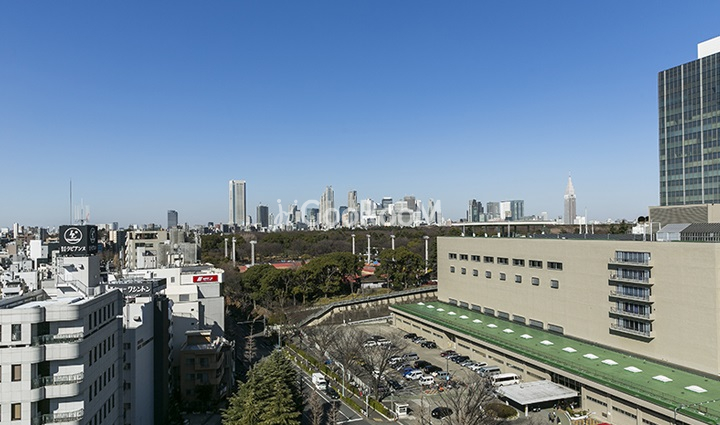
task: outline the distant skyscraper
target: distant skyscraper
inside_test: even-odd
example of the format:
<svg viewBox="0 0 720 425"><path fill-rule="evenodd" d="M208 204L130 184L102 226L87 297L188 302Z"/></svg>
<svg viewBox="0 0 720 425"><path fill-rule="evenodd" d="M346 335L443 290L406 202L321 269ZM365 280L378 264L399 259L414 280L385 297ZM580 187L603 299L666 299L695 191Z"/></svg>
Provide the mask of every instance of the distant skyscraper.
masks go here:
<svg viewBox="0 0 720 425"><path fill-rule="evenodd" d="M572 184L571 177L569 176L567 185L564 197L564 209L563 224L574 224L576 216L576 197L573 185Z"/></svg>
<svg viewBox="0 0 720 425"><path fill-rule="evenodd" d="M260 228L269 228L269 210L268 206L262 205L258 205L256 215L256 222Z"/></svg>
<svg viewBox="0 0 720 425"><path fill-rule="evenodd" d="M357 199L357 192L353 190L348 192L348 201L347 210L348 214L347 218L347 222L343 222L343 226L349 227L353 227L359 224L360 214L360 205Z"/></svg>
<svg viewBox="0 0 720 425"><path fill-rule="evenodd" d="M415 196L409 195L404 197L404 201L406 202L406 208L412 211L415 211L417 207L416 200Z"/></svg>
<svg viewBox="0 0 720 425"><path fill-rule="evenodd" d="M487 219L490 220L497 220L501 218L500 206L500 202L487 202Z"/></svg>
<svg viewBox="0 0 720 425"><path fill-rule="evenodd" d="M320 225L326 228L330 228L334 227L337 222L336 213L337 213L334 207L334 192L331 186L327 186L321 197L320 204Z"/></svg>
<svg viewBox="0 0 720 425"><path fill-rule="evenodd" d="M243 180L229 180L229 225L246 226L246 217L247 213L246 204L246 182Z"/></svg>
<svg viewBox="0 0 720 425"><path fill-rule="evenodd" d="M393 203L393 201L391 197L383 197L381 203L381 208L384 209L388 209Z"/></svg>
<svg viewBox="0 0 720 425"><path fill-rule="evenodd" d="M439 224L439 211L436 210L436 205L434 200L433 199L429 199L428 204L428 210L427 214L428 214L427 220L428 224Z"/></svg>
<svg viewBox="0 0 720 425"><path fill-rule="evenodd" d="M177 227L178 223L178 212L174 210L168 210L167 215L167 229L169 229Z"/></svg>
<svg viewBox="0 0 720 425"><path fill-rule="evenodd" d="M720 36L698 44L698 59L682 65L659 72L658 78L659 131L660 193L660 206L720 203L720 181L717 176L717 159L720 155L720 133L718 129L717 118L720 114Z"/></svg>
<svg viewBox="0 0 720 425"><path fill-rule="evenodd" d="M481 215L483 211L482 203L473 198L469 203L467 215L467 221L472 222L481 222Z"/></svg>

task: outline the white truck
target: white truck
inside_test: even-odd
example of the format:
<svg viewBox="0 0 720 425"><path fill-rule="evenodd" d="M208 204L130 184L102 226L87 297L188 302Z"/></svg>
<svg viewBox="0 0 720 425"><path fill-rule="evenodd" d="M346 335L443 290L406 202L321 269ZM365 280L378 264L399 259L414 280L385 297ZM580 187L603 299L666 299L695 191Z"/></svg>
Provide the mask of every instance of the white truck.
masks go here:
<svg viewBox="0 0 720 425"><path fill-rule="evenodd" d="M313 373L312 376L312 381L316 388L323 391L326 390L327 386L327 382L323 374L321 373Z"/></svg>

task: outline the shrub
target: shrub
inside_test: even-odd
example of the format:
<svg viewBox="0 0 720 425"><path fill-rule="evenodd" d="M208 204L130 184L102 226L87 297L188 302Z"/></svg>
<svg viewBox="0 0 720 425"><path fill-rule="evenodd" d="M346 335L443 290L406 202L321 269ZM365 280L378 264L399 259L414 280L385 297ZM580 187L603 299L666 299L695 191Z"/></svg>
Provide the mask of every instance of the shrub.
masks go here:
<svg viewBox="0 0 720 425"><path fill-rule="evenodd" d="M490 414L500 419L507 419L518 415L517 411L513 407L500 403L490 403L484 407Z"/></svg>

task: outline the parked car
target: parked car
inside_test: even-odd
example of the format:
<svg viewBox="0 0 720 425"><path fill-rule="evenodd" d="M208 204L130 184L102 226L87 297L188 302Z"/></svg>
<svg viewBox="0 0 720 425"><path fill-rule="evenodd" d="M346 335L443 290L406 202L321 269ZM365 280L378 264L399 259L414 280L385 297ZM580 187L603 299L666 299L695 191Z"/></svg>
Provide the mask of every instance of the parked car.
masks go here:
<svg viewBox="0 0 720 425"><path fill-rule="evenodd" d="M426 341L422 343L421 342L421 346L425 348L432 349L433 349L437 348L437 344L433 341Z"/></svg>
<svg viewBox="0 0 720 425"><path fill-rule="evenodd" d="M477 362L470 366L469 367L470 369L474 371L478 371L479 369L488 365L486 362L481 362L477 363Z"/></svg>
<svg viewBox="0 0 720 425"><path fill-rule="evenodd" d="M414 370L409 372L405 375L405 379L410 380L416 380L420 379L423 375L423 372L419 370Z"/></svg>
<svg viewBox="0 0 720 425"><path fill-rule="evenodd" d="M460 356L462 356L458 353L453 353L448 355L445 357L449 360L452 360Z"/></svg>
<svg viewBox="0 0 720 425"><path fill-rule="evenodd" d="M404 339L412 339L417 337L417 334L413 333L408 333L403 336Z"/></svg>
<svg viewBox="0 0 720 425"><path fill-rule="evenodd" d="M403 389L403 386L397 381L393 379L387 379L386 381L389 386L394 390L399 390Z"/></svg>
<svg viewBox="0 0 720 425"><path fill-rule="evenodd" d="M363 347L365 348L374 347L378 345L377 341L373 340L368 340L363 343Z"/></svg>
<svg viewBox="0 0 720 425"><path fill-rule="evenodd" d="M403 361L403 358L400 356L393 356L388 359L388 363L390 366L394 366L399 363Z"/></svg>
<svg viewBox="0 0 720 425"><path fill-rule="evenodd" d="M438 366L432 365L428 365L423 368L423 371L428 374L433 374L438 372L442 370L442 368Z"/></svg>
<svg viewBox="0 0 720 425"><path fill-rule="evenodd" d="M445 407L441 406L442 407L437 407L431 411L431 416L434 418L441 419L448 416L452 415L453 411L449 407Z"/></svg>
<svg viewBox="0 0 720 425"><path fill-rule="evenodd" d="M400 370L400 372L403 376L410 372L417 369L413 368L415 367L410 366L406 366L406 367Z"/></svg>
<svg viewBox="0 0 720 425"><path fill-rule="evenodd" d="M454 354L458 354L453 350L446 350L440 353L440 355L441 357L445 357Z"/></svg>
<svg viewBox="0 0 720 425"><path fill-rule="evenodd" d="M408 363L403 363L398 366L397 366L394 368L398 371L401 371L407 368L412 368L412 365Z"/></svg>
<svg viewBox="0 0 720 425"><path fill-rule="evenodd" d="M451 359L451 361L452 361L459 364L468 360L469 360L469 357L467 356L458 356Z"/></svg>
<svg viewBox="0 0 720 425"><path fill-rule="evenodd" d="M417 344L420 344L426 341L428 341L423 337L418 336L418 337L412 339L413 342Z"/></svg>
<svg viewBox="0 0 720 425"><path fill-rule="evenodd" d="M409 361L414 361L419 360L419 356L415 353L407 353L403 355L404 360Z"/></svg>
<svg viewBox="0 0 720 425"><path fill-rule="evenodd" d="M448 381L451 377L450 373L446 371L442 371L442 370L435 373L433 374L437 380L444 381Z"/></svg>
<svg viewBox="0 0 720 425"><path fill-rule="evenodd" d="M474 364L474 361L470 360L468 360L461 363L459 364L463 367L468 367Z"/></svg>
<svg viewBox="0 0 720 425"><path fill-rule="evenodd" d="M430 362L423 360L419 360L414 363L415 368L421 369L431 364Z"/></svg>
<svg viewBox="0 0 720 425"><path fill-rule="evenodd" d="M428 375L425 375L420 378L419 377L419 381L420 385L425 386L430 386L435 384L435 380L432 376Z"/></svg>
<svg viewBox="0 0 720 425"><path fill-rule="evenodd" d="M377 344L380 346L387 346L391 345L391 341L387 339L383 338L376 340Z"/></svg>

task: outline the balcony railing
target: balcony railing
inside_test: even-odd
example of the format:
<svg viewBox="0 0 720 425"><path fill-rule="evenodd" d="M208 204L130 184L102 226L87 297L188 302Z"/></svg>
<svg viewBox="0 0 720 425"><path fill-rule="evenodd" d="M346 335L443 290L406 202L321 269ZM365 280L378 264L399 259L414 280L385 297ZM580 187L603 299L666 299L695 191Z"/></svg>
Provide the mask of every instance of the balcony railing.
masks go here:
<svg viewBox="0 0 720 425"><path fill-rule="evenodd" d="M652 334L650 330L645 331L630 329L614 323L612 322L610 326L612 330L637 336L645 338L652 338Z"/></svg>
<svg viewBox="0 0 720 425"><path fill-rule="evenodd" d="M642 296L644 295L631 295L627 294L617 291L610 291L610 295L614 297L640 301L644 301L649 302L650 300L650 296L648 295Z"/></svg>
<svg viewBox="0 0 720 425"><path fill-rule="evenodd" d="M83 340L84 336L84 332L79 332L77 333L67 334L49 335L45 335L37 336L32 338L32 345L44 345L48 344L69 343L73 343L78 342Z"/></svg>
<svg viewBox="0 0 720 425"><path fill-rule="evenodd" d="M637 313L623 310L615 307L611 307L610 312L616 314L641 319L650 320L651 318L651 314L649 313Z"/></svg>
<svg viewBox="0 0 720 425"><path fill-rule="evenodd" d="M623 264L639 266L644 266L651 267L650 260L629 260L614 258L610 258L609 262L615 264Z"/></svg>
<svg viewBox="0 0 720 425"><path fill-rule="evenodd" d="M63 412L51 414L44 414L38 417L33 418L32 423L34 425L39 425L53 423L74 422L82 420L84 413L84 409L79 409L79 410L68 412Z"/></svg>
<svg viewBox="0 0 720 425"><path fill-rule="evenodd" d="M649 278L633 278L620 275L616 273L610 273L610 279L615 281L632 283L636 284L651 285L652 283Z"/></svg>
<svg viewBox="0 0 720 425"><path fill-rule="evenodd" d="M33 388L38 388L47 386L52 385L61 385L74 384L82 382L84 378L84 373L80 371L80 373L68 375L58 375L38 377L32 380Z"/></svg>

